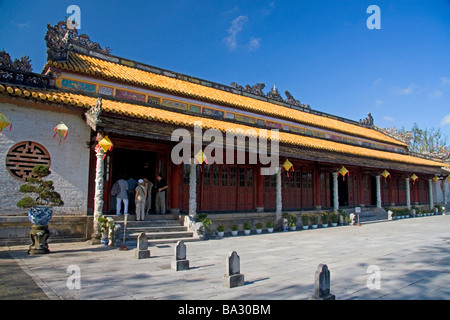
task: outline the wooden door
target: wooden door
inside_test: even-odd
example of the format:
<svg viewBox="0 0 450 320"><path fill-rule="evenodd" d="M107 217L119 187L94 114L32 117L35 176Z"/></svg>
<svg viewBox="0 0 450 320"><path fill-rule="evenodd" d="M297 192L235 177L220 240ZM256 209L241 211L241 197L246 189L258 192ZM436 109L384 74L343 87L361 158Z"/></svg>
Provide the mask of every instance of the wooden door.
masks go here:
<svg viewBox="0 0 450 320"><path fill-rule="evenodd" d="M237 200L238 206L237 210L244 210L242 211L252 210L255 208L254 199L254 185L255 185L254 181L253 166L245 165L238 165L237 169L238 173Z"/></svg>
<svg viewBox="0 0 450 320"><path fill-rule="evenodd" d="M314 207L314 200L313 195L314 197L313 188L313 178L312 169L304 169L306 170L302 170L302 184L301 188L302 206L304 208L310 208Z"/></svg>
<svg viewBox="0 0 450 320"><path fill-rule="evenodd" d="M330 175L323 172L321 173L320 174L320 199L322 208L331 206L330 201L330 189L329 182L330 184L329 176Z"/></svg>
<svg viewBox="0 0 450 320"><path fill-rule="evenodd" d="M276 208L276 175L265 175L264 178L264 190L263 192L264 196L263 198L264 208L268 210L272 210Z"/></svg>

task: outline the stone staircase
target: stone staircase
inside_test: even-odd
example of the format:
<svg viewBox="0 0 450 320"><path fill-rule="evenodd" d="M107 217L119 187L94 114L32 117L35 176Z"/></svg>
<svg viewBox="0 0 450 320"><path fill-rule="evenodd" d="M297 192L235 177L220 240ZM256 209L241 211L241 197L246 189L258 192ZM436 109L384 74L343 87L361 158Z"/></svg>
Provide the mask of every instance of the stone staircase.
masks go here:
<svg viewBox="0 0 450 320"><path fill-rule="evenodd" d="M127 219L127 225L125 233L125 241L137 241L137 238L141 232L145 232L146 235L150 244L176 243L178 241L182 241L186 242L199 240L192 231L188 231L187 228L183 224L183 217L179 215L173 214L159 215L151 214L146 216L144 221L135 221L135 215L129 215ZM118 235L118 240L123 241L124 215L120 216L112 215L111 217L114 219L116 223L122 225Z"/></svg>
<svg viewBox="0 0 450 320"><path fill-rule="evenodd" d="M368 207L361 207L361 211L359 214L359 220L361 223L364 222L374 222L383 220L387 220L388 216L388 215L384 208ZM345 208L344 206L343 210L349 214L354 213L355 213L355 209L354 207L350 208ZM358 222L358 214L356 214L356 222Z"/></svg>

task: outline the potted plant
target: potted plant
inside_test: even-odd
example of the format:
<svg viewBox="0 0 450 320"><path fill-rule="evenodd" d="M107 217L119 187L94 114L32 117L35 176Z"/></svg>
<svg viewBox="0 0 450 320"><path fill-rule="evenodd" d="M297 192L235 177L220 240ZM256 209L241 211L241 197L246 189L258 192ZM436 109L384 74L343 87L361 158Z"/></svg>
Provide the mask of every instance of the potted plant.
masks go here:
<svg viewBox="0 0 450 320"><path fill-rule="evenodd" d="M338 226L337 225L337 224L339 220L339 215L335 212L331 212L330 214L330 218L332 227Z"/></svg>
<svg viewBox="0 0 450 320"><path fill-rule="evenodd" d="M291 231L295 231L296 229L297 219L297 215L295 214L290 214L289 217L289 227Z"/></svg>
<svg viewBox="0 0 450 320"><path fill-rule="evenodd" d="M101 245L103 246L107 246L108 244L108 219L105 217L99 217L98 220L99 224L100 222L101 240Z"/></svg>
<svg viewBox="0 0 450 320"><path fill-rule="evenodd" d="M249 235L250 233L251 227L249 223L247 222L243 224L244 233L245 235Z"/></svg>
<svg viewBox="0 0 450 320"><path fill-rule="evenodd" d="M342 225L344 225L349 222L347 221L350 220L346 218L348 218L348 214L343 210L342 209L338 209L339 218L341 226Z"/></svg>
<svg viewBox="0 0 450 320"><path fill-rule="evenodd" d="M310 218L309 214L307 213L304 214L303 213L301 217L302 221L302 229L305 230L309 228Z"/></svg>
<svg viewBox="0 0 450 320"><path fill-rule="evenodd" d="M218 225L217 228L217 235L220 239L221 238L224 236L224 232L225 228L224 225Z"/></svg>
<svg viewBox="0 0 450 320"><path fill-rule="evenodd" d="M272 221L268 221L266 225L267 229L269 233L272 233L274 229L274 223Z"/></svg>
<svg viewBox="0 0 450 320"><path fill-rule="evenodd" d="M261 234L262 233L262 229L263 225L261 222L259 222L255 224L256 232L257 234Z"/></svg>
<svg viewBox="0 0 450 320"><path fill-rule="evenodd" d="M283 231L288 231L289 223L289 214L288 212L284 212L282 215L283 225Z"/></svg>
<svg viewBox="0 0 450 320"><path fill-rule="evenodd" d="M318 220L318 214L314 213L313 213L311 214L310 215L310 219L312 228L315 229L317 228Z"/></svg>
<svg viewBox="0 0 450 320"><path fill-rule="evenodd" d="M325 228L327 228L328 227L329 215L327 212L323 212L321 216L322 223L322 227Z"/></svg>
<svg viewBox="0 0 450 320"><path fill-rule="evenodd" d="M211 226L212 222L211 220L207 218L207 214L205 213L199 213L196 218L197 222L201 222L203 225L207 233L211 233Z"/></svg>
<svg viewBox="0 0 450 320"><path fill-rule="evenodd" d="M238 226L235 224L234 223L231 227L231 230L232 236L237 236L238 232Z"/></svg>
<svg viewBox="0 0 450 320"><path fill-rule="evenodd" d="M59 193L54 190L53 182L48 180L42 180L46 177L51 174L49 167L42 165L35 165L32 170L32 177L27 178L27 182L19 187L19 192L35 194L38 197L34 198L27 196L18 201L17 206L23 208L28 208L28 217L32 225L30 232L32 243L29 248L28 254L40 254L49 253L47 240L49 236L48 224L52 217L53 213L52 206L62 206L64 204Z"/></svg>

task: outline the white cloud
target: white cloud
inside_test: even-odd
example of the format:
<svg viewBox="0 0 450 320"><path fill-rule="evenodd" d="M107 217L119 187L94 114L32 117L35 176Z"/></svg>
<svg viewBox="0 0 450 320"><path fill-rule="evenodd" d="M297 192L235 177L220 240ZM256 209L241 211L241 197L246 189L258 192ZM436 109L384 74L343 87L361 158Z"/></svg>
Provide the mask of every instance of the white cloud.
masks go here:
<svg viewBox="0 0 450 320"><path fill-rule="evenodd" d="M253 50L258 49L260 46L261 38L251 38L248 44L248 47L250 51Z"/></svg>
<svg viewBox="0 0 450 320"><path fill-rule="evenodd" d="M376 99L375 102L377 105L381 105L384 104L384 101L380 99Z"/></svg>
<svg viewBox="0 0 450 320"><path fill-rule="evenodd" d="M378 79L374 80L373 85L377 85L381 83L382 82L382 78L376 78Z"/></svg>
<svg viewBox="0 0 450 320"><path fill-rule="evenodd" d="M399 95L410 95L414 93L415 91L415 86L412 84L411 84L406 88L398 88L396 89L396 93Z"/></svg>
<svg viewBox="0 0 450 320"><path fill-rule="evenodd" d="M30 23L28 22L23 22L21 23L17 23L17 26L21 29L30 27Z"/></svg>
<svg viewBox="0 0 450 320"><path fill-rule="evenodd" d="M442 96L442 91L437 89L430 91L428 95L431 98L438 98Z"/></svg>
<svg viewBox="0 0 450 320"><path fill-rule="evenodd" d="M441 125L450 125L450 114L447 114L441 121Z"/></svg>
<svg viewBox="0 0 450 320"><path fill-rule="evenodd" d="M384 116L383 119L384 121L389 122L394 122L395 120L393 117L389 116Z"/></svg>
<svg viewBox="0 0 450 320"><path fill-rule="evenodd" d="M243 29L244 24L248 21L248 17L243 15L236 17L231 23L230 27L227 31L229 35L225 38L224 37L224 41L228 48L232 50L236 48L237 46L237 37L238 33L242 31Z"/></svg>
<svg viewBox="0 0 450 320"><path fill-rule="evenodd" d="M446 77L442 76L444 77L441 77L441 84L445 86L446 85L450 85L450 78Z"/></svg>

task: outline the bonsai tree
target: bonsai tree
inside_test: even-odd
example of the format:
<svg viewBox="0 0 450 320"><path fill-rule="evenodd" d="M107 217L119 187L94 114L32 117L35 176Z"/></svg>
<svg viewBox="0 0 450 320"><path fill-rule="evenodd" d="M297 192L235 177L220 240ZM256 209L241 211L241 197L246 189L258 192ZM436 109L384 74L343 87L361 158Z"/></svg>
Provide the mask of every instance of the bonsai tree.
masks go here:
<svg viewBox="0 0 450 320"><path fill-rule="evenodd" d="M238 226L235 224L234 223L231 227L231 230L234 231L238 231Z"/></svg>
<svg viewBox="0 0 450 320"><path fill-rule="evenodd" d="M53 181L44 181L43 178L47 177L51 172L47 166L41 165L36 165L32 170L32 177L27 178L27 183L20 186L19 192L26 193L33 193L37 195L36 199L31 197L32 196L27 196L21 199L17 204L18 207L29 208L39 206L62 206L64 203L61 198L60 194L54 190Z"/></svg>
<svg viewBox="0 0 450 320"><path fill-rule="evenodd" d="M247 222L245 222L243 226L244 230L250 230L251 228L250 224Z"/></svg>
<svg viewBox="0 0 450 320"><path fill-rule="evenodd" d="M274 228L274 223L271 221L269 221L266 223L266 227L269 228Z"/></svg>
<svg viewBox="0 0 450 320"><path fill-rule="evenodd" d="M258 229L262 229L263 225L261 222L259 222L255 224L255 228Z"/></svg>
<svg viewBox="0 0 450 320"><path fill-rule="evenodd" d="M217 227L217 231L220 232L224 232L225 228L224 225L218 225Z"/></svg>

